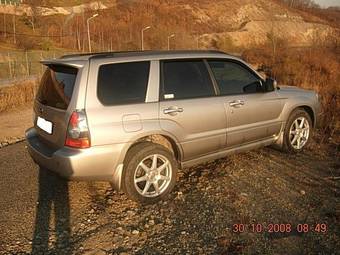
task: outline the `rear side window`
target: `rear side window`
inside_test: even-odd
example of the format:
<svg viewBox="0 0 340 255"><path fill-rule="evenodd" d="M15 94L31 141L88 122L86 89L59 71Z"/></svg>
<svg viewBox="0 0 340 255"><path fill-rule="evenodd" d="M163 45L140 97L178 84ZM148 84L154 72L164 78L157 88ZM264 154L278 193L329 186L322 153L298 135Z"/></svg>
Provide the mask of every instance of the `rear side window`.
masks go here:
<svg viewBox="0 0 340 255"><path fill-rule="evenodd" d="M207 69L203 61L200 60L176 61L170 60L172 61L163 61L162 66L163 93L162 98L163 100L172 99L186 99L191 98L206 97L215 95L214 88Z"/></svg>
<svg viewBox="0 0 340 255"><path fill-rule="evenodd" d="M46 70L41 80L39 89L36 97L39 102L45 105L61 109L67 109L68 106L72 97L75 82L78 70L75 68L66 66L58 65L50 65Z"/></svg>
<svg viewBox="0 0 340 255"><path fill-rule="evenodd" d="M134 62L113 64L109 64L100 66L98 76L98 81L97 94L98 98L102 104L107 105L113 105L126 104L141 103L145 102L149 74L150 64L149 60L142 62Z"/></svg>

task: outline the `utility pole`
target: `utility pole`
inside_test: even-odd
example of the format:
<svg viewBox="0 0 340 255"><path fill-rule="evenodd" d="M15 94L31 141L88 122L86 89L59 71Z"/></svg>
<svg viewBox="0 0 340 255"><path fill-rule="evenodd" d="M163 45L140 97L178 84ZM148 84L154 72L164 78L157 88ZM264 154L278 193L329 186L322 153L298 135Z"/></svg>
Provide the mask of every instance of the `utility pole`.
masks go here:
<svg viewBox="0 0 340 255"><path fill-rule="evenodd" d="M92 52L91 45L90 32L89 25L89 21L94 18L98 16L98 13L95 14L89 18L87 20L87 26L88 42L88 46L90 54Z"/></svg>
<svg viewBox="0 0 340 255"><path fill-rule="evenodd" d="M141 31L141 49L143 52L144 48L144 31L145 31L151 28L151 26L146 26L148 27L144 27Z"/></svg>
<svg viewBox="0 0 340 255"><path fill-rule="evenodd" d="M176 34L172 34L168 36L167 39L167 47L169 51L170 49L170 39L176 36L174 35Z"/></svg>

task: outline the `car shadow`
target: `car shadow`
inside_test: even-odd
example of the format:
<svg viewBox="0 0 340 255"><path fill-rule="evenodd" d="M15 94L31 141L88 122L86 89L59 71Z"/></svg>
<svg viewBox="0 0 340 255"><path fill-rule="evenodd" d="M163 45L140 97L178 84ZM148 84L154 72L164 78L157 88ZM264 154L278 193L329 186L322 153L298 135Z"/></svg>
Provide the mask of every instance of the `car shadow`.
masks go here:
<svg viewBox="0 0 340 255"><path fill-rule="evenodd" d="M39 190L34 227L34 231L32 243L32 254L43 254L60 251L64 254L70 254L72 250L71 240L70 217L69 194L67 181L61 178L52 172L41 167L39 170Z"/></svg>

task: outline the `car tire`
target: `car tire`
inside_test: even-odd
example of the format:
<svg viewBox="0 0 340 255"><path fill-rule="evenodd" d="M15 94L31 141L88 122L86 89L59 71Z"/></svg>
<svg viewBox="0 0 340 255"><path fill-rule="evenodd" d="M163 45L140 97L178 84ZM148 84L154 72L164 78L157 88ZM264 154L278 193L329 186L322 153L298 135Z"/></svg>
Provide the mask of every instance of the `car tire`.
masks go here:
<svg viewBox="0 0 340 255"><path fill-rule="evenodd" d="M303 150L309 143L311 139L312 133L312 122L311 118L307 112L301 109L296 109L290 115L286 124L283 137L283 147L282 147L285 152L292 153L297 153Z"/></svg>
<svg viewBox="0 0 340 255"><path fill-rule="evenodd" d="M175 186L177 175L177 163L173 153L163 146L162 145L149 142L142 142L133 146L128 152L124 164L122 176L122 188L124 192L130 199L143 204L152 204L164 199L172 190Z"/></svg>

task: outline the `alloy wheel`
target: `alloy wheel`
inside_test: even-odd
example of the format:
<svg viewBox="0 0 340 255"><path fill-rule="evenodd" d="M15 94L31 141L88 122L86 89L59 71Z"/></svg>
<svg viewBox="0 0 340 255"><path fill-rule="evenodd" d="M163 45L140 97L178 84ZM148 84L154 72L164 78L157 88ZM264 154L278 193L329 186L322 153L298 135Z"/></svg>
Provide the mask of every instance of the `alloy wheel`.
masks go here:
<svg viewBox="0 0 340 255"><path fill-rule="evenodd" d="M135 187L139 194L145 197L155 197L160 195L166 190L170 183L172 175L172 167L170 162L167 158L162 155L158 154L154 154L146 157L139 163L135 171L134 176L134 183Z"/></svg>
<svg viewBox="0 0 340 255"><path fill-rule="evenodd" d="M307 142L309 137L310 131L310 129L308 121L305 117L298 117L292 124L289 131L289 139L290 143L294 149L299 150L303 148L303 147Z"/></svg>

